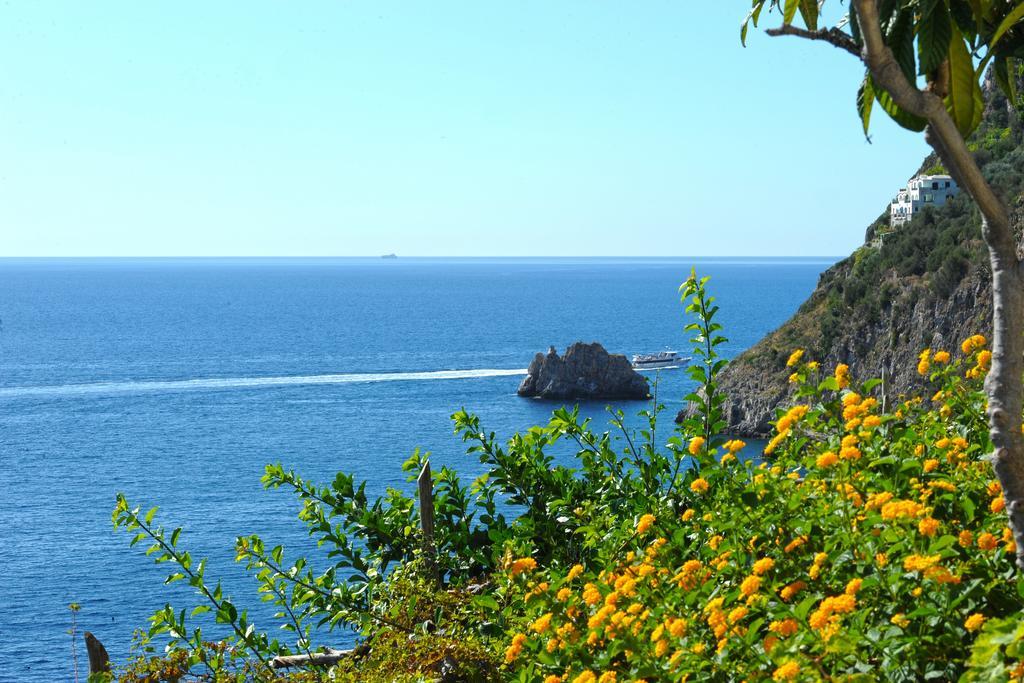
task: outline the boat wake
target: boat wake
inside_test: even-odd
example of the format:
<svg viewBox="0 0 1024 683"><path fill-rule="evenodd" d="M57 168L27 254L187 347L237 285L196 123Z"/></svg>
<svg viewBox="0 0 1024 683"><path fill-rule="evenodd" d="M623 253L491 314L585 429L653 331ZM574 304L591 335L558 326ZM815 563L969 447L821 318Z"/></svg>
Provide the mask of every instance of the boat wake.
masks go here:
<svg viewBox="0 0 1024 683"><path fill-rule="evenodd" d="M207 378L180 380L155 380L88 383L79 384L0 387L0 399L27 397L59 397L106 394L141 393L145 392L208 391L306 385L347 384L389 382L453 380L525 375L527 369L466 369L417 372L324 374L318 375L263 377Z"/></svg>

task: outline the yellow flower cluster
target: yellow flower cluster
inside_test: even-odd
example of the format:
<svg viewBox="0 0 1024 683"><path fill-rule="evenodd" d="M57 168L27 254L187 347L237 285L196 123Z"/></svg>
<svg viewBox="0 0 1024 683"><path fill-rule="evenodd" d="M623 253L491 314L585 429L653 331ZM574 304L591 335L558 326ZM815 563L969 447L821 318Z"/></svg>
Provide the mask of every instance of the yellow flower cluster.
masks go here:
<svg viewBox="0 0 1024 683"><path fill-rule="evenodd" d="M651 514L644 514L639 520L636 526L636 532L641 535L644 534L652 527L656 520L655 516Z"/></svg>
<svg viewBox="0 0 1024 683"><path fill-rule="evenodd" d="M964 628L969 631L977 631L982 627L986 619L981 613L974 613L967 618L964 623Z"/></svg>
<svg viewBox="0 0 1024 683"><path fill-rule="evenodd" d="M764 449L765 454L772 454L783 440L789 435L792 429L800 420L806 416L809 410L809 406L805 405L798 405L791 408L776 421L776 434Z"/></svg>
<svg viewBox="0 0 1024 683"><path fill-rule="evenodd" d="M982 335L974 335L966 339L962 342L961 349L964 354L968 355L979 349L983 348L987 342L986 338Z"/></svg>
<svg viewBox="0 0 1024 683"><path fill-rule="evenodd" d="M734 455L741 450L747 445L744 441L737 439L727 440L723 445L723 448L729 453Z"/></svg>
<svg viewBox="0 0 1024 683"><path fill-rule="evenodd" d="M915 640L927 629L931 650L964 662L969 644L991 617L1024 609L1013 590L993 609L976 586L994 585L1012 570L1016 545L1006 524L1003 495L981 455L989 450L978 384L963 376L964 360L930 349L926 357L932 402L913 397L884 412L867 384L851 392L852 378L846 365L837 367L832 388L801 387L801 404L782 413L777 421L772 460L702 459L699 475L688 484L690 492L706 495L714 481L715 495L688 496L685 512L646 500L634 523L610 524L608 550L566 571L557 567L509 584L530 597L504 654L512 670L527 661L552 683L634 680L643 672L657 671L665 680L718 680L740 675L747 680L796 681L847 670L852 661L867 670L878 664L879 643L850 638L835 643L845 629L874 633L902 656L918 657ZM926 606L949 619L949 627L932 628L906 615ZM983 339L970 342L974 367L985 352ZM732 455L747 445L735 438L722 445L725 456ZM916 671L932 660L920 658L900 665ZM693 439L687 449L705 454L706 441ZM792 365L805 363L801 352Z"/></svg>
<svg viewBox="0 0 1024 683"><path fill-rule="evenodd" d="M850 376L849 365L841 363L837 365L834 372L834 376L839 388L843 389L848 387L850 383Z"/></svg>
<svg viewBox="0 0 1024 683"><path fill-rule="evenodd" d="M509 574L513 576L536 569L537 565L536 560L530 557L526 557L524 558L516 559L509 565L508 570Z"/></svg>
<svg viewBox="0 0 1024 683"><path fill-rule="evenodd" d="M902 518L915 518L925 514L925 507L916 501L908 500L895 500L885 503L881 508L881 515L883 520L894 520Z"/></svg>
<svg viewBox="0 0 1024 683"><path fill-rule="evenodd" d="M842 615L852 613L856 607L856 598L852 595L844 593L841 595L828 597L821 601L815 611L810 615L808 622L812 629L818 632L825 641L830 640L840 629Z"/></svg>
<svg viewBox="0 0 1024 683"><path fill-rule="evenodd" d="M839 463L839 458L833 451L826 451L817 457L816 462L817 467L822 468L827 468Z"/></svg>
<svg viewBox="0 0 1024 683"><path fill-rule="evenodd" d="M929 373L930 369L931 349L925 348L919 355L919 360L917 368L918 375L926 375Z"/></svg>
<svg viewBox="0 0 1024 683"><path fill-rule="evenodd" d="M777 682L784 681L789 681L796 680L800 673L800 667L795 661L787 661L778 667L772 674L772 680Z"/></svg>
<svg viewBox="0 0 1024 683"><path fill-rule="evenodd" d="M991 352L987 350L981 350L976 357L976 364L966 372L966 377L970 379L974 379L982 377L986 374L990 368L992 356Z"/></svg>
<svg viewBox="0 0 1024 683"><path fill-rule="evenodd" d="M506 663L510 663L516 660L522 652L523 646L527 640L526 634L518 633L513 636L510 644L507 648L505 654L505 659Z"/></svg>

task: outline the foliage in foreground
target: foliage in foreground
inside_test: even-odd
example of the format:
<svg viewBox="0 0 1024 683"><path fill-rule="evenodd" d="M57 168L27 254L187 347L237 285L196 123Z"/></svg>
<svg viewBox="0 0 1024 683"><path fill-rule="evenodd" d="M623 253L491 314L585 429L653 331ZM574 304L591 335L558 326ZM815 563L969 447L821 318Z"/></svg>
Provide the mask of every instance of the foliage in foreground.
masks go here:
<svg viewBox="0 0 1024 683"><path fill-rule="evenodd" d="M845 365L824 376L816 364L793 354L794 381L800 384L799 402L779 416L767 463L738 460L736 441L714 451L691 441L694 463L686 482L687 508L681 515L664 508L634 520L597 564L586 567L540 567L528 573L507 572L503 586L510 604L522 603L521 633L512 639L507 658L528 673L525 679L588 681L612 671L621 679L840 680L955 680L964 672L972 641L989 619L1017 614L1023 603L1012 559L1014 549L990 466L980 458L988 447L978 383L990 358L980 338L971 338L959 359L944 351L923 353L918 371L931 377L933 395L901 401L888 412L870 395L878 383L854 384Z"/></svg>
<svg viewBox="0 0 1024 683"><path fill-rule="evenodd" d="M658 405L643 413L644 428L634 433L618 412L611 415L614 432L596 433L574 411L557 410L549 422L501 443L465 412L454 415L456 429L488 471L468 487L448 468L436 473L437 554L424 557L418 536L418 514L412 500L395 490L374 502L345 474L326 487L316 486L277 466L267 468L266 485L292 487L302 502L300 517L331 555L333 564L317 571L304 558L286 563L283 548L268 549L256 536L237 539L238 557L252 570L264 598L277 605L289 643L258 632L177 544L180 530L167 533L119 497L114 521L150 543L158 559L176 565L170 580L188 580L234 637L215 646L170 605L154 616L148 637L171 636L167 653L147 652L120 675L126 681L171 680L205 674L219 680L269 680L282 676L267 665L278 654L315 651L314 638L330 639L330 627L354 627L362 634L360 653L335 667L292 674L289 680L505 680L584 683L620 680L1004 680L1020 676L1021 630L1017 616L1024 605L1024 585L1015 572L1001 493L983 456L989 449L980 385L991 357L981 336L970 338L959 351L925 350L918 363L923 395L888 401L876 380L857 385L846 365L825 370L796 350L790 358L797 403L778 416L765 459L747 457L744 442L725 439L716 376L723 364L715 349L723 340L704 281L691 276L683 288L697 360L689 370L701 390L687 397L695 411L669 435L657 431ZM557 464L551 452L557 448L575 453L574 468ZM415 473L424 457L416 453L406 466ZM173 675L151 674L174 661ZM503 511L510 502L520 513L510 518Z"/></svg>

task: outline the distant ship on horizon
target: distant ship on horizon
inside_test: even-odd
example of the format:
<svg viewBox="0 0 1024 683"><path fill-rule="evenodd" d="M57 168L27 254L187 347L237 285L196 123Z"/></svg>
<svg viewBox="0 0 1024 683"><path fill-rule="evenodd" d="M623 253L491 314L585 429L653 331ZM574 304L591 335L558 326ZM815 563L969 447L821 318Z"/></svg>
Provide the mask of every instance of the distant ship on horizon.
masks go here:
<svg viewBox="0 0 1024 683"><path fill-rule="evenodd" d="M390 254L385 254L380 257L383 259L396 259L398 258L396 254L394 253L388 253Z"/></svg>

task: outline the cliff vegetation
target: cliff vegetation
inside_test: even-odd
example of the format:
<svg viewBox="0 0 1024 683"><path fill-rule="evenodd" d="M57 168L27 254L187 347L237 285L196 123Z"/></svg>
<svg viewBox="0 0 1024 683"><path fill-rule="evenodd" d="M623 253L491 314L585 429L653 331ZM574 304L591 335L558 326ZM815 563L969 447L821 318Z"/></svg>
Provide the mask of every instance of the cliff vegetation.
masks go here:
<svg viewBox="0 0 1024 683"><path fill-rule="evenodd" d="M901 226L891 227L887 210L867 228L865 244L821 275L817 288L789 321L738 357L723 374L721 384L729 398L724 411L731 430L740 435L765 435L776 410L794 394L784 362L793 348L803 348L826 364L848 363L875 377L885 377L887 391L892 395L904 394L921 387L911 362L923 347L950 347L973 332L987 332L991 315L991 279L977 209L965 192L940 207L926 209ZM968 143L986 178L1008 202L1019 230L1024 220L1024 117L995 87L986 87L988 102L982 124ZM935 155L928 156L915 174L944 171Z"/></svg>

